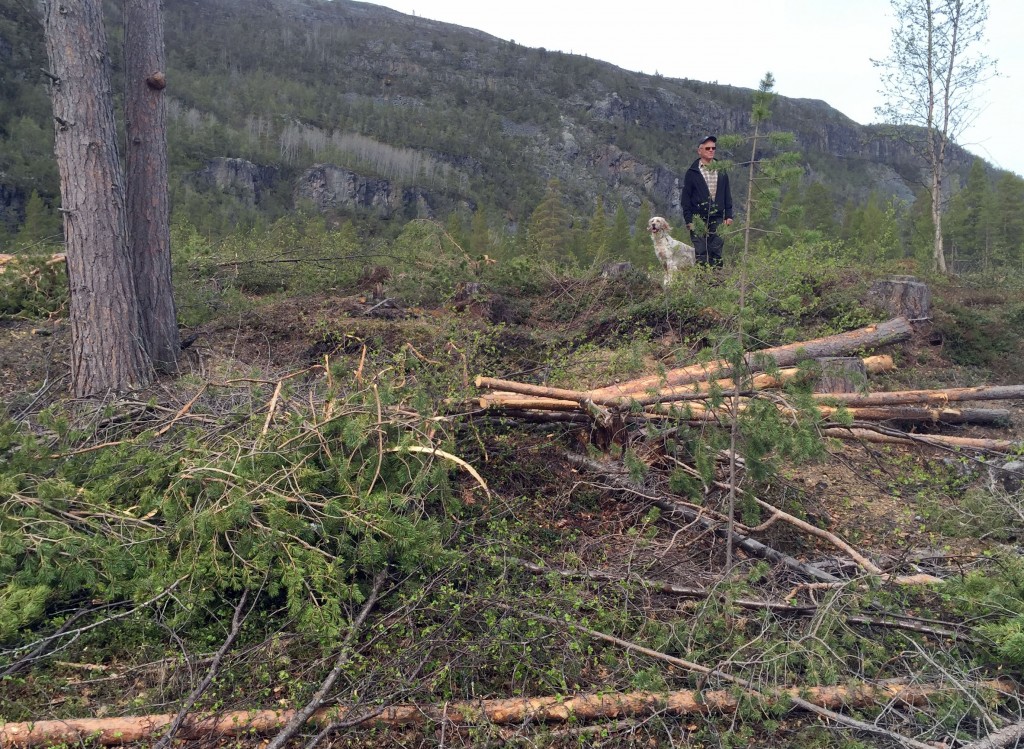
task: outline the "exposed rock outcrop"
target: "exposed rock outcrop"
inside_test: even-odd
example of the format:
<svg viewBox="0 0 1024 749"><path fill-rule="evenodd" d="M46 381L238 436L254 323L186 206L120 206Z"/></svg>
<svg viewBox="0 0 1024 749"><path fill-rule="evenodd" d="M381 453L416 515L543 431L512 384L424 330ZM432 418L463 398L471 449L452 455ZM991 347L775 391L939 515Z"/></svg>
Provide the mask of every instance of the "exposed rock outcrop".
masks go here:
<svg viewBox="0 0 1024 749"><path fill-rule="evenodd" d="M299 179L295 188L295 200L310 200L320 211L337 210L355 210L370 211L384 219L398 214L408 218L434 218L436 214L433 197L424 189L416 186L400 187L386 179L367 177L337 166L326 164L317 164L306 171Z"/></svg>
<svg viewBox="0 0 1024 749"><path fill-rule="evenodd" d="M264 198L275 186L279 174L275 167L258 165L244 159L223 157L210 160L205 167L192 175L193 182L199 189L208 190L213 189L233 196L249 207L258 207Z"/></svg>

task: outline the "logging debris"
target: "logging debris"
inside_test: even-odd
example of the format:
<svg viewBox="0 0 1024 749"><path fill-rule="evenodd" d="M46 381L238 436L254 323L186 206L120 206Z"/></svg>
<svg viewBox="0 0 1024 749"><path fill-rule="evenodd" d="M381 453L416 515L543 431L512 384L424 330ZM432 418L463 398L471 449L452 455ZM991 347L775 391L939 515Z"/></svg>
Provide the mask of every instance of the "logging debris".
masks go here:
<svg viewBox="0 0 1024 749"><path fill-rule="evenodd" d="M894 370L892 356L849 357L862 350L906 341L914 330L905 316L891 320L844 333L748 353L742 358L748 373L745 378L733 379L732 365L724 360L694 364L595 389L579 390L480 376L474 382L481 392L475 402L478 408L532 421L577 421L591 424L597 429L623 429L625 425L673 418L698 423L729 423L731 405L721 402L722 397L737 396L736 409L745 410L753 398L769 398L784 414L795 416L798 411L777 393L787 384L815 378L838 389L811 393L821 420L822 434L839 439L937 447L941 449L962 448L1008 454L1020 445L1013 440L966 437L898 430L897 426L908 428L974 425L988 427L1007 427L1012 422L1009 409L958 407L951 404L972 401L1024 399L1024 385L989 386L884 392L869 392L867 378L855 390L842 382L841 368L870 375ZM851 363L836 369L835 360L844 358ZM796 366L814 360L819 367Z"/></svg>

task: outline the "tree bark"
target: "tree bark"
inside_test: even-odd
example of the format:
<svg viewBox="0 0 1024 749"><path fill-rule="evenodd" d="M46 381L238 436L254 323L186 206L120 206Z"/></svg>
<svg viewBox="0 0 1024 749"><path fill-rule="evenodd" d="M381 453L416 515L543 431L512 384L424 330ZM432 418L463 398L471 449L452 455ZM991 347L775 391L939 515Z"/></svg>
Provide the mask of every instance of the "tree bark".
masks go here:
<svg viewBox="0 0 1024 749"><path fill-rule="evenodd" d="M1021 447L1022 443L1008 440L957 437L941 435L916 435L874 431L872 428L836 426L824 426L822 432L827 436L848 440L907 445L928 445L941 448L966 448L1007 454Z"/></svg>
<svg viewBox="0 0 1024 749"><path fill-rule="evenodd" d="M1009 725L990 734L984 738L974 742L962 746L961 749L1001 749L1012 744L1016 745L1019 740L1024 737L1024 722L1018 722Z"/></svg>
<svg viewBox="0 0 1024 749"><path fill-rule="evenodd" d="M894 421L915 424L967 424L1004 427L1010 425L1010 411L1003 409L964 409L897 407L848 407L846 411L854 420L875 421ZM830 406L819 405L818 409L823 416L830 417L840 410Z"/></svg>
<svg viewBox="0 0 1024 749"><path fill-rule="evenodd" d="M912 321L931 319L930 304L931 299L929 287L912 276L893 276L873 283L868 293L868 298L877 303L890 314L903 316Z"/></svg>
<svg viewBox="0 0 1024 749"><path fill-rule="evenodd" d="M891 320L844 333L747 353L743 358L750 372L763 371L769 363L782 367L792 366L805 359L845 355L863 348L869 348L901 341L908 339L914 333L910 323L906 318L898 317ZM652 391L659 391L667 387L732 376L732 365L724 359L704 364L699 364L668 371L663 375L657 375L591 391L590 396L597 402L597 398L618 397L642 397Z"/></svg>
<svg viewBox="0 0 1024 749"><path fill-rule="evenodd" d="M817 359L821 370L814 387L815 391L821 393L846 393L859 392L866 389L867 379L867 370L861 358L857 357L822 357Z"/></svg>
<svg viewBox="0 0 1024 749"><path fill-rule="evenodd" d="M552 411L582 411L581 402L574 400L569 400L533 395L521 395L516 393L496 391L483 394L478 400L479 406L486 409L492 407L508 409L532 409Z"/></svg>
<svg viewBox="0 0 1024 749"><path fill-rule="evenodd" d="M585 391L551 387L481 376L475 378L476 387L507 394L512 393L580 403L586 400L605 406L625 405L622 397L593 397L593 391ZM667 388L657 394L635 398L636 402L643 405L680 400L700 399L708 397L712 382L694 382L684 390L676 391L672 388ZM754 375L747 384L753 390L776 388L801 376L801 369L794 367L782 369L771 375L762 373ZM860 359L866 372L871 373L890 371L893 367L892 356L873 356ZM723 391L735 389L735 382L727 378L715 381L714 385ZM479 399L482 408L492 403L497 404L503 398L492 398L490 394L486 394ZM620 387L628 387L630 382L621 383Z"/></svg>
<svg viewBox="0 0 1024 749"><path fill-rule="evenodd" d="M119 164L107 48L100 0L43 0L46 45L53 82L51 86L54 119L56 123L55 150L60 176L70 295L69 314L72 332L72 384L74 395L81 397L140 388L151 381L151 365L144 349L132 262L127 242L125 191Z"/></svg>
<svg viewBox="0 0 1024 749"><path fill-rule="evenodd" d="M144 344L155 367L164 372L176 372L180 346L172 284L169 220L168 166L166 132L165 77L166 64L161 0L124 0L125 40L124 44L125 66L126 176L129 244L131 248Z"/></svg>
<svg viewBox="0 0 1024 749"><path fill-rule="evenodd" d="M866 394L816 394L815 398L831 403L841 404L852 407L861 407L912 404L933 404L942 406L950 402L965 401L1024 399L1024 385L1011 385L1007 386L985 386L961 388L881 392Z"/></svg>

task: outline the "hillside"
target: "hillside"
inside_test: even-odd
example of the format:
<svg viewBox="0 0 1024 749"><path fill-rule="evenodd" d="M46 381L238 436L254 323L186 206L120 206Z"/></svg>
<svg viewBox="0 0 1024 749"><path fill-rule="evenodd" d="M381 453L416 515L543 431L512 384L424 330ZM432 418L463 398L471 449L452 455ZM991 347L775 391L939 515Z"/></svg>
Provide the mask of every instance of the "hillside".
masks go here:
<svg viewBox="0 0 1024 749"><path fill-rule="evenodd" d="M757 81L743 88L633 73L587 57L527 48L474 31L352 1L287 0L267 2L169 0L164 4L169 72L170 145L175 215L212 230L275 217L304 204L334 216L363 218L379 230L386 221L437 218L484 209L514 232L540 201L549 180L557 177L577 223L591 216L598 196L612 209L621 202L632 222L646 202L656 214L677 218L680 176L694 157L694 141L704 133L744 133L748 129L751 93ZM45 78L37 72L46 66L38 23L26 6L6 4L0 12L0 213L10 229L24 219L26 200L35 189L51 204L57 195ZM871 192L912 202L919 187L919 168L905 147L849 120L823 102L780 97L771 127L793 132L802 157L803 185L824 185L837 222L849 202L862 206ZM114 77L119 65L117 7L109 3ZM950 161L958 183L965 179L971 158L955 148Z"/></svg>

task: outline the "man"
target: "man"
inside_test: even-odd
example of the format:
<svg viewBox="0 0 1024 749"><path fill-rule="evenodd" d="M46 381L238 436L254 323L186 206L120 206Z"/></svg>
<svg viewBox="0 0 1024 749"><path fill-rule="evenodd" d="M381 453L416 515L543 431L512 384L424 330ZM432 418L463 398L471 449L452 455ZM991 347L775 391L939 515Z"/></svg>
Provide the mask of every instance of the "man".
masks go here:
<svg viewBox="0 0 1024 749"><path fill-rule="evenodd" d="M682 211L696 253L696 262L713 266L721 266L724 240L716 233L720 224L731 225L733 220L732 200L727 172L712 165L717 147L717 136L704 137L698 144L698 157L685 173L681 199Z"/></svg>

